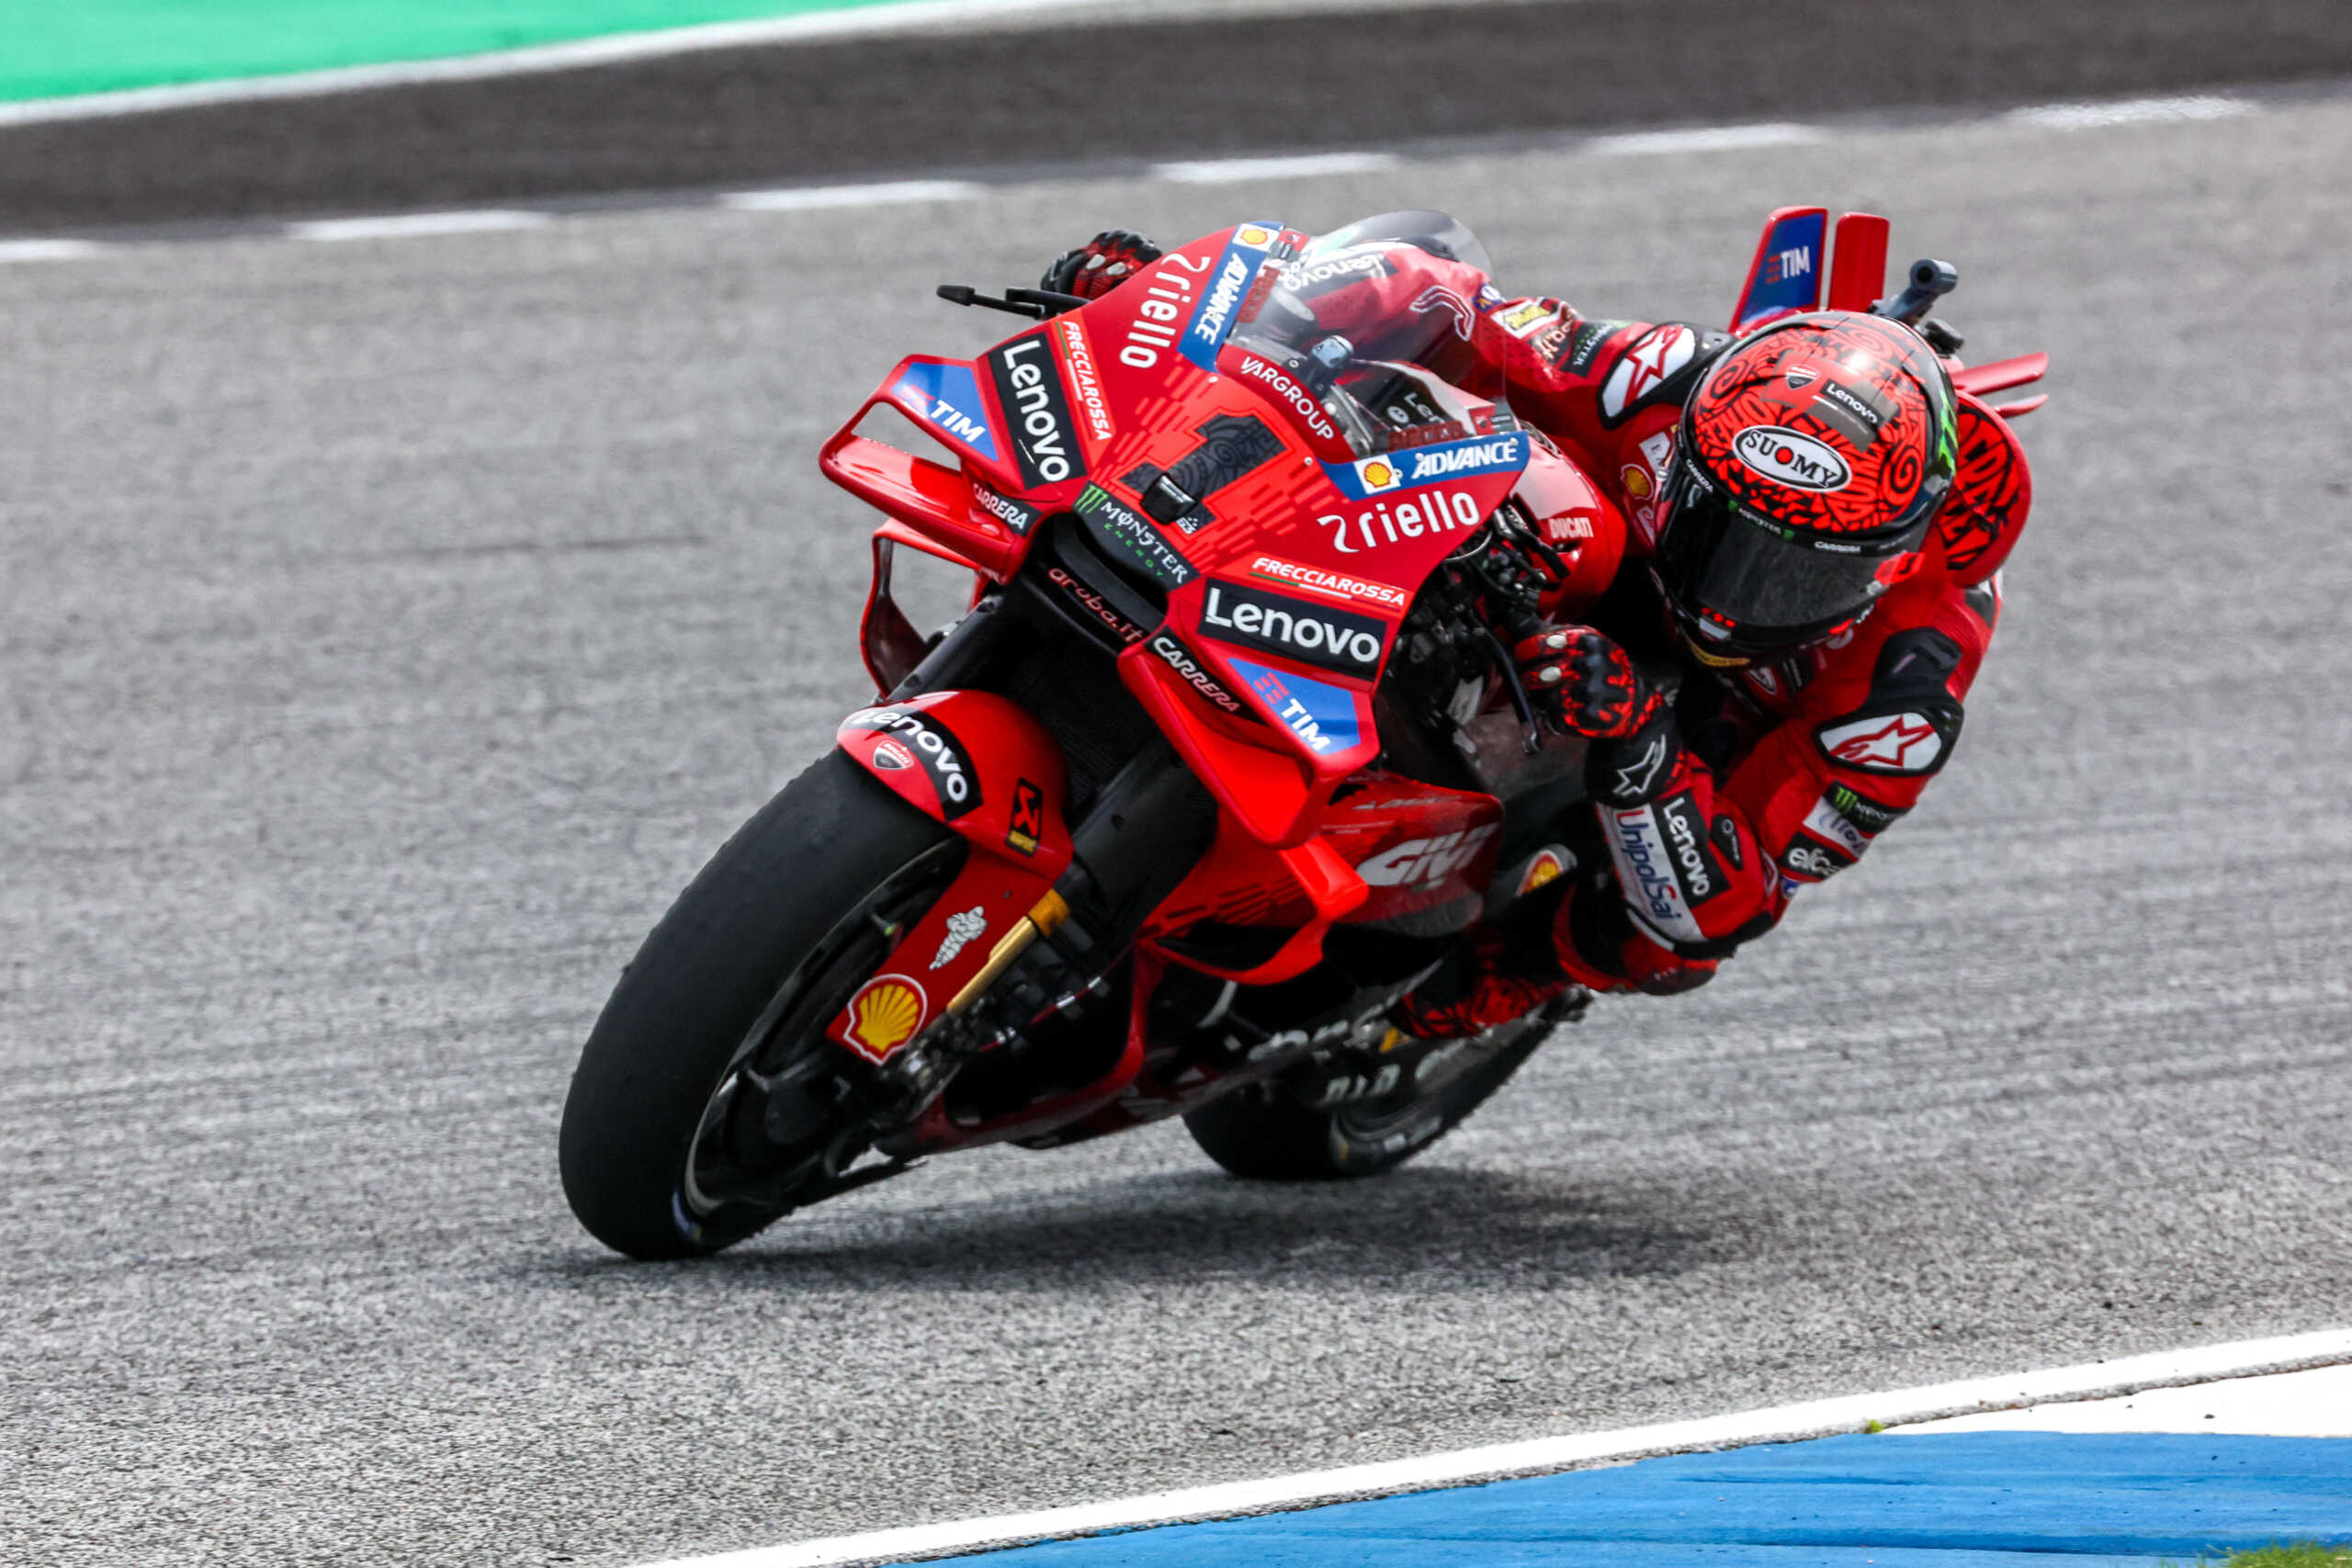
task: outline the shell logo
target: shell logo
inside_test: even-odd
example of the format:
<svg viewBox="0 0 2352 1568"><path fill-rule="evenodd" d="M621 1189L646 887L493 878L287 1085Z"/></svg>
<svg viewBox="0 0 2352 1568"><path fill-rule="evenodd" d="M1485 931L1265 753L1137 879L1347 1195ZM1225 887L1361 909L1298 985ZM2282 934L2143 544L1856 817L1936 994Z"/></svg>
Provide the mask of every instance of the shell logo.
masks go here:
<svg viewBox="0 0 2352 1568"><path fill-rule="evenodd" d="M1557 879L1566 873L1573 859L1564 846L1545 846L1531 861L1520 880L1517 894L1522 897L1538 889Z"/></svg>
<svg viewBox="0 0 2352 1568"><path fill-rule="evenodd" d="M1647 470L1638 465L1627 464L1621 469L1621 481L1627 494L1637 502L1647 500L1653 491L1653 482Z"/></svg>
<svg viewBox="0 0 2352 1568"><path fill-rule="evenodd" d="M854 997L848 1006L847 1041L877 1062L912 1037L923 1022L929 1007L921 985L905 976L887 975L874 978Z"/></svg>
<svg viewBox="0 0 2352 1568"><path fill-rule="evenodd" d="M1357 471L1363 487L1368 491L1378 491L1394 488L1399 483L1401 476L1393 463L1383 457L1374 457L1359 461Z"/></svg>
<svg viewBox="0 0 2352 1568"><path fill-rule="evenodd" d="M1252 224L1244 224L1238 229L1235 238L1238 244L1254 247L1262 247L1270 243L1275 236L1272 231L1265 227Z"/></svg>

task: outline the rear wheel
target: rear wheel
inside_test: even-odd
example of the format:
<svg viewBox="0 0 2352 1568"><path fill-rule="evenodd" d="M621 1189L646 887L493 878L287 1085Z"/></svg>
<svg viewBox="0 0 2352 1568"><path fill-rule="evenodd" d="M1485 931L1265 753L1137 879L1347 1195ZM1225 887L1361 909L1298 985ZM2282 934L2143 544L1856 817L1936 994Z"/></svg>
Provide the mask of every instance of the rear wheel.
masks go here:
<svg viewBox="0 0 2352 1568"><path fill-rule="evenodd" d="M609 1247L637 1258L673 1258L711 1253L749 1236L794 1207L841 1190L864 1148L871 1073L821 1031L954 879L964 861L964 840L897 797L837 750L797 777L724 845L655 926L624 973L586 1043L565 1105L558 1153L566 1196L582 1225Z"/></svg>
<svg viewBox="0 0 2352 1568"><path fill-rule="evenodd" d="M1228 1094L1186 1114L1183 1120L1195 1143L1223 1168L1239 1177L1277 1180L1341 1179L1374 1176L1399 1166L1448 1133L1499 1089L1548 1036L1561 1014L1549 1009L1464 1039L1430 1044L1406 1040L1376 1057L1346 1056Z"/></svg>

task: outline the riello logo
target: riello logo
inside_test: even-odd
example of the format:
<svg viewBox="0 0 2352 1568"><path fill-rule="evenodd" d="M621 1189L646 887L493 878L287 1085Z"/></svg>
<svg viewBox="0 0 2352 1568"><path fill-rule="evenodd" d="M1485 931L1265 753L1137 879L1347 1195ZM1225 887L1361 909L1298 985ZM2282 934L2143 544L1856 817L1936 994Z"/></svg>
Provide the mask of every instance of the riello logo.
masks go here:
<svg viewBox="0 0 2352 1568"><path fill-rule="evenodd" d="M1793 489L1820 492L1840 491L1850 482L1851 471L1844 457L1827 445L1809 435L1785 427L1767 425L1744 428L1733 442L1733 451L1742 464L1767 479Z"/></svg>

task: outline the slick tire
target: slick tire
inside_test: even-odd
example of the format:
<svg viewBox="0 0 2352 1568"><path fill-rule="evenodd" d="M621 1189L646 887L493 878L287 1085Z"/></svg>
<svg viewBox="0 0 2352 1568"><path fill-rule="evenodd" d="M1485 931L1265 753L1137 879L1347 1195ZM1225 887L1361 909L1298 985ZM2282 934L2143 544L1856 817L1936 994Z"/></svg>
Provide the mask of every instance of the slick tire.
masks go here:
<svg viewBox="0 0 2352 1568"><path fill-rule="evenodd" d="M888 951L876 917L878 899L892 900L891 918L918 919L962 864L962 845L950 829L907 805L838 750L807 768L729 839L673 904L627 966L585 1044L564 1106L558 1148L562 1186L572 1211L592 1235L636 1259L673 1259L712 1253L751 1235L793 1206L788 1195L760 1203L700 1201L692 1177L712 1134L707 1119L744 1063L793 1055L812 1073L855 1072L860 1066L806 1021L831 1015ZM779 1167L805 1147L778 1153Z"/></svg>
<svg viewBox="0 0 2352 1568"><path fill-rule="evenodd" d="M1548 1036L1554 1024L1546 1019L1531 1019L1500 1027L1494 1047L1476 1065L1424 1090L1414 1084L1392 1098L1327 1110L1302 1102L1286 1080L1272 1080L1245 1088L1185 1114L1183 1121L1195 1144L1227 1171L1244 1179L1285 1181L1330 1180L1374 1177L1397 1167L1437 1142L1498 1090Z"/></svg>

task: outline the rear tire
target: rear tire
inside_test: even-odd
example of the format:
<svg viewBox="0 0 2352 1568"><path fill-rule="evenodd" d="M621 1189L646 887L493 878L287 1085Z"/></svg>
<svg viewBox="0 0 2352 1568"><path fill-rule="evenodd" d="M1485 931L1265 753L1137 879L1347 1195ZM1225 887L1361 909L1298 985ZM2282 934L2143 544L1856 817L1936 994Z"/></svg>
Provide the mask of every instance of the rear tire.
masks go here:
<svg viewBox="0 0 2352 1568"><path fill-rule="evenodd" d="M962 866L962 841L835 750L806 769L729 840L670 908L628 964L585 1044L564 1108L558 1155L565 1194L579 1221L605 1245L638 1259L676 1258L712 1253L751 1235L793 1207L797 1193L825 1196L840 1171L824 1168L828 1150L848 1124L864 1066L820 1032L888 953L893 931L921 918ZM729 1190L710 1177L714 1168L751 1183Z"/></svg>
<svg viewBox="0 0 2352 1568"><path fill-rule="evenodd" d="M1251 1085L1186 1113L1182 1120L1197 1145L1226 1170L1245 1179L1289 1181L1350 1179L1379 1175L1402 1164L1438 1141L1499 1089L1550 1034L1556 1017L1549 1010L1462 1042L1446 1043L1422 1055L1424 1063L1451 1049L1476 1054L1471 1060L1425 1084L1419 1063L1405 1085L1385 1097L1328 1109L1308 1102L1295 1078L1283 1077Z"/></svg>

